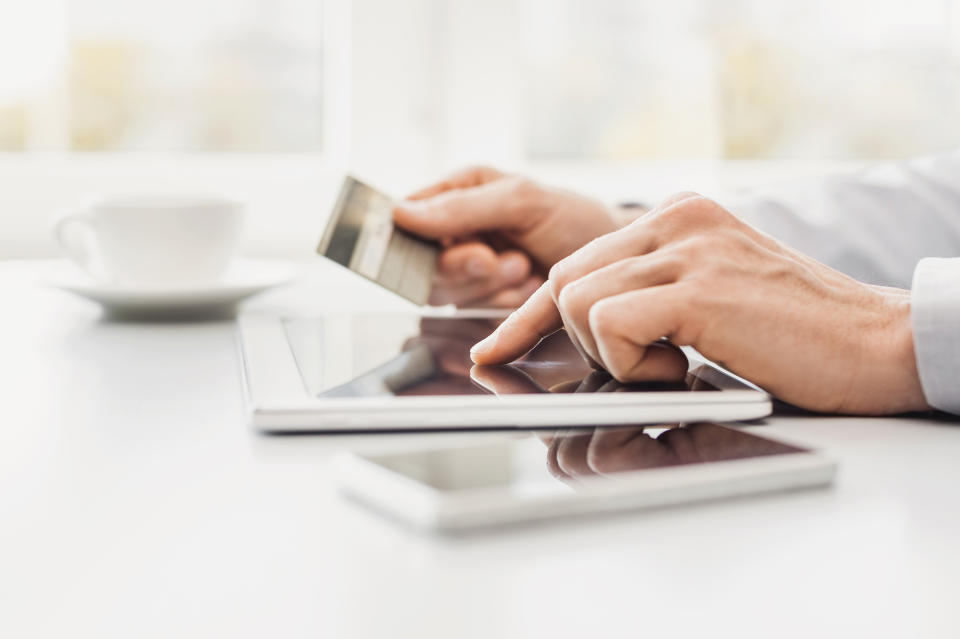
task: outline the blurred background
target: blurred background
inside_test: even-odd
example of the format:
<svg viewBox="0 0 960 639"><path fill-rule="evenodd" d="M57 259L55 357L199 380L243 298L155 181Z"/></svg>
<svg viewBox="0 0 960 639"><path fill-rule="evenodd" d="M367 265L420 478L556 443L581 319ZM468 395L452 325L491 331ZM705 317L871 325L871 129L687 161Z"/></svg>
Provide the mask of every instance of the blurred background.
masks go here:
<svg viewBox="0 0 960 639"><path fill-rule="evenodd" d="M400 195L462 164L490 163L606 197L651 200L683 187L712 192L960 147L960 0L668 0L164 0L2 0L0 7L0 258L54 255L48 227L53 216L98 195L147 191L220 192L250 202L247 253L293 254L311 251L344 170Z"/></svg>

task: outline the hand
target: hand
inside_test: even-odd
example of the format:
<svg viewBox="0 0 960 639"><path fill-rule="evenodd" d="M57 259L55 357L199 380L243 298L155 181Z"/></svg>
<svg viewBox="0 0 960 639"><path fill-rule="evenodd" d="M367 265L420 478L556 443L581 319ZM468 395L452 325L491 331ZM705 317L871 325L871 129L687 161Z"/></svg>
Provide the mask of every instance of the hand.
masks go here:
<svg viewBox="0 0 960 639"><path fill-rule="evenodd" d="M622 230L601 237L552 267L548 281L489 337L473 348L472 357L479 364L502 363L523 354L543 337L564 326L587 358L621 381L638 381L676 372L650 345L665 337L677 345L688 345L780 398L807 409L833 412L878 414L927 409L917 372L913 346L908 291L867 286L787 247L736 218L714 202L692 193L676 195Z"/></svg>
<svg viewBox="0 0 960 639"><path fill-rule="evenodd" d="M420 235L441 240L446 246L440 258L431 304L454 303L458 305L517 307L543 283L545 272L557 262L596 237L619 228L618 215L598 201L569 192L540 185L527 179L488 168L469 168L416 193L394 207L394 219L399 226Z"/></svg>
<svg viewBox="0 0 960 639"><path fill-rule="evenodd" d="M508 365L474 365L470 371L470 376L476 383L497 395L546 392L557 393L638 392L643 388L647 390L686 388L687 384L682 377L677 380L665 380L668 384L658 382L643 384L623 384L612 378L608 372L591 368L584 360L564 331L557 331L543 340L521 359ZM676 368L685 372L688 368L687 359L681 350L666 343L657 343L650 348L669 350L670 354L663 355L676 357ZM694 391L702 382L695 376L689 388Z"/></svg>

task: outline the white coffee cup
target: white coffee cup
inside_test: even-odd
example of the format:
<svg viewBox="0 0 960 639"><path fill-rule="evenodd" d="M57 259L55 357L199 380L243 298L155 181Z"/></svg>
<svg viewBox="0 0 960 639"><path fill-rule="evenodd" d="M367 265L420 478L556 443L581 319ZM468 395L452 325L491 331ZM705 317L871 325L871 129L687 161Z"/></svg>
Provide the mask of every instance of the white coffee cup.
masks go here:
<svg viewBox="0 0 960 639"><path fill-rule="evenodd" d="M209 285L221 279L238 249L243 220L243 206L234 201L217 197L165 195L105 199L60 218L55 227L56 238L67 255L94 278L106 284L142 288L186 287Z"/></svg>

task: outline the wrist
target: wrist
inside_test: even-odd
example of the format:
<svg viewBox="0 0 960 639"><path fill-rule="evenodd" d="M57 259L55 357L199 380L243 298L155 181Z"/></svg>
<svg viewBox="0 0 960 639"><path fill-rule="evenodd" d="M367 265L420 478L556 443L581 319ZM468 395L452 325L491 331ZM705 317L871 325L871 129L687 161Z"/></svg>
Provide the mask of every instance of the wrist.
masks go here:
<svg viewBox="0 0 960 639"><path fill-rule="evenodd" d="M905 291L890 291L885 295L889 322L881 328L882 334L872 341L881 346L878 350L883 359L876 366L885 379L878 382L878 390L883 394L877 398L885 412L905 412L930 410L922 388L916 359L909 293Z"/></svg>

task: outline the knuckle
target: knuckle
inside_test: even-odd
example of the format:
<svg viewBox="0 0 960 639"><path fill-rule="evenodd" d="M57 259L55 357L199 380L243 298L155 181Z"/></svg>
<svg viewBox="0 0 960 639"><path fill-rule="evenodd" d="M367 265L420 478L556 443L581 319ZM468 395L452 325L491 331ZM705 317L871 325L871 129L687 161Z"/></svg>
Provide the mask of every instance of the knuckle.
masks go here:
<svg viewBox="0 0 960 639"><path fill-rule="evenodd" d="M564 286L562 282L559 278L550 277L548 280L550 289L551 295L554 301L559 304L559 300L561 296Z"/></svg>
<svg viewBox="0 0 960 639"><path fill-rule="evenodd" d="M478 184L482 184L502 179L508 176L509 174L493 166L480 164L482 165L475 166L473 175L476 183Z"/></svg>
<svg viewBox="0 0 960 639"><path fill-rule="evenodd" d="M667 211L667 218L673 222L696 227L713 226L723 221L728 215L725 210L712 200L700 195L693 195L680 201Z"/></svg>
<svg viewBox="0 0 960 639"><path fill-rule="evenodd" d="M520 209L526 209L535 205L539 200L543 191L538 184L532 180L519 176L513 176L510 190L512 199L518 203Z"/></svg>
<svg viewBox="0 0 960 639"><path fill-rule="evenodd" d="M495 175L499 173L494 167L480 163L467 165L454 175L472 176L476 179L481 181L487 178Z"/></svg>
<svg viewBox="0 0 960 639"><path fill-rule="evenodd" d="M674 208L678 216L694 221L701 221L710 217L710 207L707 203L707 200L701 196L688 198Z"/></svg>
<svg viewBox="0 0 960 639"><path fill-rule="evenodd" d="M694 191L680 191L669 196L664 199L660 206L666 208L688 199L695 198L700 198L704 196Z"/></svg>
<svg viewBox="0 0 960 639"><path fill-rule="evenodd" d="M606 364L607 370L616 381L622 383L628 383L633 381L627 369L618 361L614 361Z"/></svg>
<svg viewBox="0 0 960 639"><path fill-rule="evenodd" d="M547 278L551 283L556 299L561 289L576 280L588 274L589 269L584 266L590 263L590 256L601 250L601 246L598 242L600 238L596 238L575 252L553 264L549 270Z"/></svg>
<svg viewBox="0 0 960 639"><path fill-rule="evenodd" d="M663 252L685 263L689 264L695 262L701 252L699 240L699 236L693 236L681 240L665 248Z"/></svg>
<svg viewBox="0 0 960 639"><path fill-rule="evenodd" d="M563 317L570 317L575 315L579 307L576 287L572 286L567 286L562 289L556 299L557 306L560 312Z"/></svg>
<svg viewBox="0 0 960 639"><path fill-rule="evenodd" d="M601 364L616 381L623 383L631 381L630 375L632 368L624 362L630 356L622 351L626 345L621 336L621 324L615 307L602 300L592 306L588 315L588 321L592 335L602 354L605 350L608 355Z"/></svg>
<svg viewBox="0 0 960 639"><path fill-rule="evenodd" d="M561 290L572 278L572 265L565 259L554 264L550 269L548 276L548 280L551 285L551 289L554 294L554 299L557 299Z"/></svg>
<svg viewBox="0 0 960 639"><path fill-rule="evenodd" d="M670 247L650 256L639 256L631 259L628 267L628 276L640 281L647 281L651 277L656 277L658 272L667 277L681 277L687 269L690 262L690 253L682 247ZM657 282L651 282L647 285L652 285Z"/></svg>
<svg viewBox="0 0 960 639"><path fill-rule="evenodd" d="M616 331L617 318L610 305L605 300L601 300L592 305L588 314L588 323L592 333L598 338L614 335Z"/></svg>
<svg viewBox="0 0 960 639"><path fill-rule="evenodd" d="M643 275L647 268L647 263L646 256L633 256L620 261L614 266L618 269L625 275L630 278L638 277Z"/></svg>
<svg viewBox="0 0 960 639"><path fill-rule="evenodd" d="M676 259L684 264L688 270L694 270L699 268L705 261L710 262L708 258L711 248L708 241L704 235L700 234L683 239L671 246L666 252L672 259Z"/></svg>
<svg viewBox="0 0 960 639"><path fill-rule="evenodd" d="M553 264L548 271L547 276L548 281L552 281L559 280L562 276L564 268L564 260L560 260Z"/></svg>
<svg viewBox="0 0 960 639"><path fill-rule="evenodd" d="M691 206L695 208L696 213L703 222L711 224L723 224L732 219L725 209L713 200L702 197L691 201Z"/></svg>
<svg viewBox="0 0 960 639"><path fill-rule="evenodd" d="M634 282L643 281L651 269L651 263L648 255L631 257L620 261L614 266L618 271L617 275L627 281Z"/></svg>

